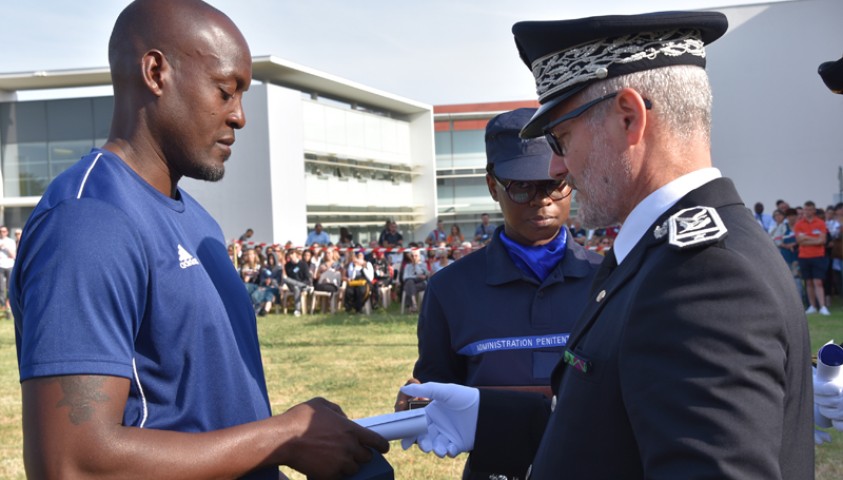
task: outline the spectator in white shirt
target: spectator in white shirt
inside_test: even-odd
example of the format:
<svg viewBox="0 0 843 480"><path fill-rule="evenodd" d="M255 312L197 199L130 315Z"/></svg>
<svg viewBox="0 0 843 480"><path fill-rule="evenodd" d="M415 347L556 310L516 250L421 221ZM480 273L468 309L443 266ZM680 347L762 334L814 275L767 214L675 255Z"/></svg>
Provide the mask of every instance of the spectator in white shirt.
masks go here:
<svg viewBox="0 0 843 480"><path fill-rule="evenodd" d="M10 275L13 267L16 255L16 241L9 237L9 232L7 227L4 225L0 227L0 295L2 295L2 309L8 313L8 287Z"/></svg>
<svg viewBox="0 0 843 480"><path fill-rule="evenodd" d="M425 263L422 261L420 252L414 249L411 253L411 261L404 268L402 278L403 286L404 290L407 294L407 304L411 313L416 313L418 309L416 293L422 291L426 288L429 272Z"/></svg>

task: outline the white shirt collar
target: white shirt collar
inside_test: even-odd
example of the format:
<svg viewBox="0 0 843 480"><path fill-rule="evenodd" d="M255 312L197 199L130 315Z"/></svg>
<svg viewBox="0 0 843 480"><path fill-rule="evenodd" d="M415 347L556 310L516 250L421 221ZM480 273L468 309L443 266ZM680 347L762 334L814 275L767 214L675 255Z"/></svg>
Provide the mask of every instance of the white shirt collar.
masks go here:
<svg viewBox="0 0 843 480"><path fill-rule="evenodd" d="M633 209L622 226L613 245L614 252L619 265L644 235L649 227L665 212L688 193L713 180L722 176L721 172L716 168L705 168L684 175L668 183L650 194Z"/></svg>

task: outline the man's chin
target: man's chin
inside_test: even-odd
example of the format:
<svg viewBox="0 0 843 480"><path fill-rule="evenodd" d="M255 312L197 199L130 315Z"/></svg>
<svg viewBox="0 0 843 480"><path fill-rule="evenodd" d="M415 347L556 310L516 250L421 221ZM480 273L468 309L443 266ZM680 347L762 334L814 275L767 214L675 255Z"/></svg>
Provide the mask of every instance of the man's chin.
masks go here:
<svg viewBox="0 0 843 480"><path fill-rule="evenodd" d="M595 211L591 210L590 206L584 203L580 203L578 214L579 219L583 228L590 230L603 228L611 225L615 223L608 219L608 216L606 212Z"/></svg>
<svg viewBox="0 0 843 480"><path fill-rule="evenodd" d="M212 182L216 182L222 180L224 176L225 172L224 166L213 168L205 168L196 170L188 173L186 176L194 179Z"/></svg>

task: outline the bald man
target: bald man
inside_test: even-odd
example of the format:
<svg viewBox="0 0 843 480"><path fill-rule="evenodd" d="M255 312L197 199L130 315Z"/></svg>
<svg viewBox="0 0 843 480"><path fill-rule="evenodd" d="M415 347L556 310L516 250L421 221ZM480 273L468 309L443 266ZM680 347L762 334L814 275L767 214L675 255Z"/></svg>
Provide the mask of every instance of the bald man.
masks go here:
<svg viewBox="0 0 843 480"><path fill-rule="evenodd" d="M32 478L75 478L99 476L114 478L279 478L278 465L287 465L313 478L334 478L357 471L360 463L372 458L370 447L383 452L389 448L386 440L348 420L338 406L318 397L272 417L264 378L254 315L250 300L227 256L223 234L215 221L177 183L184 176L211 181L222 179L236 132L246 124L242 101L251 81L251 55L243 35L227 16L199 0L137 0L119 15L108 46L116 104L109 139L55 179L28 220L11 286L23 402L24 456L27 475Z"/></svg>

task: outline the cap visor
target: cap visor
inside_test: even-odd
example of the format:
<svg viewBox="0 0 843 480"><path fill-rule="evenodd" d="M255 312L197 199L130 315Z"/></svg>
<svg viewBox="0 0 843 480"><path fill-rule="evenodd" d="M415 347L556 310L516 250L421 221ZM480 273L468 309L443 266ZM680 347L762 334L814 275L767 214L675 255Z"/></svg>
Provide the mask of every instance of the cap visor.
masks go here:
<svg viewBox="0 0 843 480"><path fill-rule="evenodd" d="M542 104L533 116L522 129L520 132L520 137L526 139L540 137L544 132L544 127L550 122L549 117L554 108L572 96L578 93L591 83L586 83L566 91L558 96L551 99Z"/></svg>
<svg viewBox="0 0 843 480"><path fill-rule="evenodd" d="M843 59L835 61L825 62L819 66L818 72L826 86L833 92L838 94L843 93Z"/></svg>

